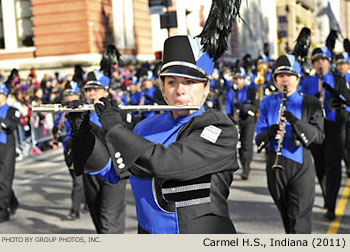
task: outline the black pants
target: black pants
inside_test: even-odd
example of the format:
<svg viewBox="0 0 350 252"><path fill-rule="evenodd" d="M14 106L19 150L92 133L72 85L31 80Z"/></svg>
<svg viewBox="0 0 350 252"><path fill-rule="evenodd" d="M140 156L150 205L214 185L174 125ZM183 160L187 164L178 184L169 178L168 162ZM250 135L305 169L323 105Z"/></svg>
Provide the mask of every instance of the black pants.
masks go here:
<svg viewBox="0 0 350 252"><path fill-rule="evenodd" d="M14 145L4 144L0 143L0 200L0 219L8 219L9 214L8 210L11 206L11 200L14 194L13 195L12 185L14 176L15 168L15 150Z"/></svg>
<svg viewBox="0 0 350 252"><path fill-rule="evenodd" d="M74 171L75 170L69 169L69 172L72 178L72 183L71 198L72 202L71 213L79 214L81 205L85 200L84 192L83 181L82 175L78 176L75 176Z"/></svg>
<svg viewBox="0 0 350 252"><path fill-rule="evenodd" d="M272 197L280 212L282 219L285 231L287 234L298 233L311 233L312 224L311 216L315 193L315 173L312 162L311 156L310 152L303 150L303 164L300 164L288 159L281 157L284 170L275 170L271 168L275 158L275 153L271 152L268 153L267 166L267 176L268 188Z"/></svg>
<svg viewBox="0 0 350 252"><path fill-rule="evenodd" d="M230 218L211 214L202 216L190 221L181 227L179 231L180 234L236 234L235 228ZM138 234L151 234L142 228L143 227L138 226Z"/></svg>
<svg viewBox="0 0 350 252"><path fill-rule="evenodd" d="M332 122L325 120L324 128L326 137L322 145L312 145L311 149L314 160L316 171L317 177L321 187L325 205L328 211L334 213L336 205L336 202L341 182L341 162L344 145L345 125L342 123L338 123Z"/></svg>
<svg viewBox="0 0 350 252"><path fill-rule="evenodd" d="M125 226L125 193L126 181L124 180L119 181L117 184L111 184L101 179L96 176L91 176L85 173L83 176L84 189L86 201L88 205L90 214L96 229L97 233L102 234L106 234L123 233Z"/></svg>
<svg viewBox="0 0 350 252"><path fill-rule="evenodd" d="M253 140L255 129L255 119L253 118L248 118L248 119L244 121L240 121L239 125L241 146L239 150L239 154L241 165L242 163L243 174L247 176L249 176L250 170L250 164L252 160L253 152Z"/></svg>
<svg viewBox="0 0 350 252"><path fill-rule="evenodd" d="M345 142L344 146L343 159L345 163L347 172L348 171L350 171L350 112L345 112L345 121L346 119L345 126Z"/></svg>

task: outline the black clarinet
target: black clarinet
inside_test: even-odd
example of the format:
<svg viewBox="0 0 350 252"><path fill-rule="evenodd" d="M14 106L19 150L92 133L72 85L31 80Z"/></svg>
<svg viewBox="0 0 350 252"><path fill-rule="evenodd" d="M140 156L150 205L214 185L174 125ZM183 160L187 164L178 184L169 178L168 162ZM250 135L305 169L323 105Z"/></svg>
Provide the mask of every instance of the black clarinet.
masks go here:
<svg viewBox="0 0 350 252"><path fill-rule="evenodd" d="M277 143L276 157L273 165L272 166L273 169L278 170L282 170L285 168L280 164L280 160L282 153L282 143L284 138L285 130L285 122L281 120L281 118L283 115L286 108L287 92L287 86L284 86L282 100L280 107L279 114L278 126L282 125L282 129L280 134L276 135Z"/></svg>

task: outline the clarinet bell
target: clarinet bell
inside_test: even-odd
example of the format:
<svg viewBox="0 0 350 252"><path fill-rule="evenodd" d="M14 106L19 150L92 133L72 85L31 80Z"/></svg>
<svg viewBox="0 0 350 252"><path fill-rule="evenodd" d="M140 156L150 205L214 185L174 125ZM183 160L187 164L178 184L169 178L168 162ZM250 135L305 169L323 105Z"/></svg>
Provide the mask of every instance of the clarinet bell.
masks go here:
<svg viewBox="0 0 350 252"><path fill-rule="evenodd" d="M274 164L272 165L272 169L277 170L284 170L284 168L282 164L281 163L281 153L277 153L276 156Z"/></svg>

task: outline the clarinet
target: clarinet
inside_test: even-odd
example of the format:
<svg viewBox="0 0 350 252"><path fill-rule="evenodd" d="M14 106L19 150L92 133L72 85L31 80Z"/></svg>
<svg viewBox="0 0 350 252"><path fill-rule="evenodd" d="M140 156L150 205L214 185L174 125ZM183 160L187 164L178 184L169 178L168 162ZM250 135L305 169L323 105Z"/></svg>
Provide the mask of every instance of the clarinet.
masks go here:
<svg viewBox="0 0 350 252"><path fill-rule="evenodd" d="M277 143L276 157L273 165L272 166L273 169L278 170L282 170L285 168L280 164L280 160L282 153L282 143L284 138L285 130L285 122L282 121L281 118L283 115L286 108L287 92L287 86L284 86L282 100L279 111L279 116L278 125L282 125L282 129L280 134L276 135Z"/></svg>
<svg viewBox="0 0 350 252"><path fill-rule="evenodd" d="M320 95L319 99L323 113L324 111L324 97L325 93L324 95L323 84L323 75L322 66L320 69L319 80L318 85L319 83L319 89Z"/></svg>

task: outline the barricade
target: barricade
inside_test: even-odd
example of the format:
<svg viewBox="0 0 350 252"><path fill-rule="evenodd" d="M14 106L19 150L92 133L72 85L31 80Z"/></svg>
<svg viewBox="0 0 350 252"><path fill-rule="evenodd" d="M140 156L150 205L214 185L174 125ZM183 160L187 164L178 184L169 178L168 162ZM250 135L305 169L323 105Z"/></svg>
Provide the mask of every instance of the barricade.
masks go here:
<svg viewBox="0 0 350 252"><path fill-rule="evenodd" d="M16 138L17 142L16 151L16 160L19 161L26 157L30 155L40 154L45 145L51 145L54 137L52 131L53 126L55 118L57 118L57 114L51 113L43 113L40 115L36 113L33 113L30 119L30 124L31 128L30 137L25 137L23 126L19 125L15 133Z"/></svg>

